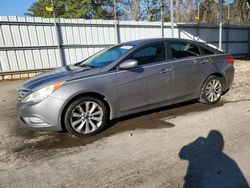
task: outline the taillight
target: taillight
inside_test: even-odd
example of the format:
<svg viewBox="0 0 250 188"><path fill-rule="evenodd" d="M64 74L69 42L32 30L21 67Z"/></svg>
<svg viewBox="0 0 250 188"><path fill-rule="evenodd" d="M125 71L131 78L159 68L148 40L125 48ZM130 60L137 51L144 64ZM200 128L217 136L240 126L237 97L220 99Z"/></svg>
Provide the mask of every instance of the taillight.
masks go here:
<svg viewBox="0 0 250 188"><path fill-rule="evenodd" d="M235 62L234 58L230 57L229 58L225 58L224 61L230 64L234 64L234 60Z"/></svg>

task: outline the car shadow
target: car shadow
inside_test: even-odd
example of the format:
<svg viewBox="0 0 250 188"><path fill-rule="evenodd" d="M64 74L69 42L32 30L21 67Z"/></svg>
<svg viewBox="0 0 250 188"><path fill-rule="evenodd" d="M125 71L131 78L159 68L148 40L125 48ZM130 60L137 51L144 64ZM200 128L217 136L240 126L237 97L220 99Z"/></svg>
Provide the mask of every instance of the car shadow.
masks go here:
<svg viewBox="0 0 250 188"><path fill-rule="evenodd" d="M207 105L201 104L196 101L191 101L152 110L127 116L111 121L107 127L103 130L97 134L88 137L82 138L77 138L72 136L66 132L40 132L32 131L26 128L20 127L15 130L15 134L18 136L28 140L38 140L34 142L36 143L30 142L26 143L14 149L14 153L29 148L36 149L49 150L61 148L68 148L80 146L83 146L113 135L124 132L128 132L128 135L132 136L134 130L159 129L164 129L174 127L174 124L170 123L165 120L166 119L172 118L190 113L209 110L209 109L219 107L223 105L223 101L213 105ZM46 139L42 139L40 138L46 134Z"/></svg>
<svg viewBox="0 0 250 188"><path fill-rule="evenodd" d="M206 138L202 137L197 138L195 141L185 146L180 150L179 155L180 159L187 160L189 162L186 174L184 178L184 188L245 188L249 188L247 181L236 162L223 152L224 142L223 135L219 131L215 130L211 130Z"/></svg>

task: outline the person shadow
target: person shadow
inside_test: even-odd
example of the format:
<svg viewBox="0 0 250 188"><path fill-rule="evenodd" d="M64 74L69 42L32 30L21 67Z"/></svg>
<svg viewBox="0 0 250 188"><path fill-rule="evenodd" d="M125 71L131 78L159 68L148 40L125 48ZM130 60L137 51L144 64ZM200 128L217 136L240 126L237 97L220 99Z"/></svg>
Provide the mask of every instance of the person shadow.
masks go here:
<svg viewBox="0 0 250 188"><path fill-rule="evenodd" d="M223 135L219 131L215 130L211 130L206 138L202 137L197 138L195 141L185 146L180 150L179 155L180 159L187 160L189 161L187 172L184 178L184 188L249 188L247 181L236 162L224 153L223 152L224 142Z"/></svg>

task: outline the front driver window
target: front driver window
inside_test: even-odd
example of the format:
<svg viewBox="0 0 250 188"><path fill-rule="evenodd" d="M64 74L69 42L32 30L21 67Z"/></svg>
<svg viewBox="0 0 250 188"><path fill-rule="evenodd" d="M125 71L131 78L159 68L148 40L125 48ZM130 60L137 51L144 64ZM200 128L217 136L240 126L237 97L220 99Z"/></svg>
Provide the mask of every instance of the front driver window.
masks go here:
<svg viewBox="0 0 250 188"><path fill-rule="evenodd" d="M165 52L165 48L164 43L159 43L161 44L157 44L150 46L146 47L138 51L131 56L130 59L134 59L137 60L139 65L152 63L162 61L164 61L166 56Z"/></svg>

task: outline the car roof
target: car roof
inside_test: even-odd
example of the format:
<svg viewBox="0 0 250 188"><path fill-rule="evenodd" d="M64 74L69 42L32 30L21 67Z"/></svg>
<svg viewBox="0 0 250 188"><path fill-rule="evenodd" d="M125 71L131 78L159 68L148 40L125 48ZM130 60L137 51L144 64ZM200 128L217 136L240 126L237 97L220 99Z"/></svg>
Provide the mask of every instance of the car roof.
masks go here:
<svg viewBox="0 0 250 188"><path fill-rule="evenodd" d="M193 42L193 43L197 41L195 41L186 39L172 38L152 38L148 39L141 39L127 42L123 43L123 44L136 46L144 44L153 42L168 41L184 41Z"/></svg>
<svg viewBox="0 0 250 188"><path fill-rule="evenodd" d="M150 39L141 39L127 42L120 44L122 45L126 45L139 46L154 42L168 41L172 42L170 41L179 42L177 41L182 42L189 42L200 46L206 48L215 52L218 52L218 50L207 45L201 42L196 41L187 39L175 38L152 38Z"/></svg>

